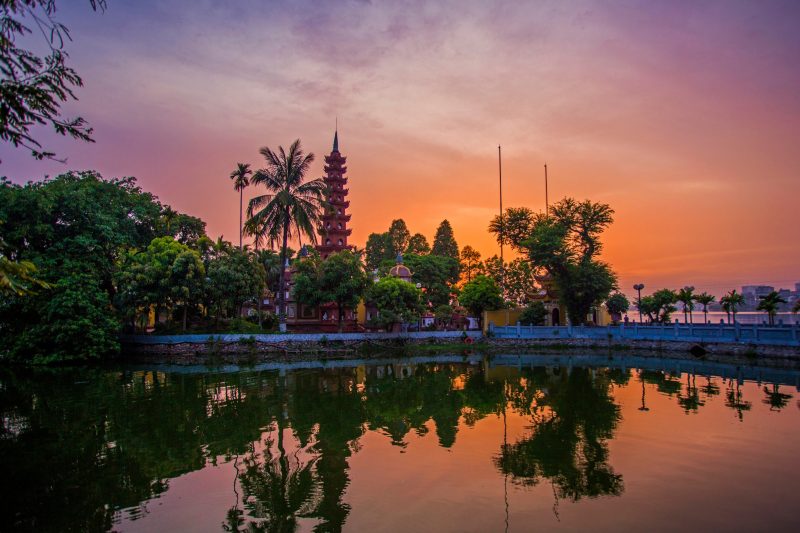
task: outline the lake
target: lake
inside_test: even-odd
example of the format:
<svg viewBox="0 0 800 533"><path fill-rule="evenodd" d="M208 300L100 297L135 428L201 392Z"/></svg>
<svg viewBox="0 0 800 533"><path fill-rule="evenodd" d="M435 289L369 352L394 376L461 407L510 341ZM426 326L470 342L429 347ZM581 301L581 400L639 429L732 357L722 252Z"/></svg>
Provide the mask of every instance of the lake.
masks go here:
<svg viewBox="0 0 800 533"><path fill-rule="evenodd" d="M798 530L796 485L800 472L800 371L626 356L519 356L511 354L488 359L475 355L411 359L263 365L249 369L152 366L103 369L20 371L0 370L0 458L4 480L0 509L0 531L527 531L534 529L585 530Z"/></svg>

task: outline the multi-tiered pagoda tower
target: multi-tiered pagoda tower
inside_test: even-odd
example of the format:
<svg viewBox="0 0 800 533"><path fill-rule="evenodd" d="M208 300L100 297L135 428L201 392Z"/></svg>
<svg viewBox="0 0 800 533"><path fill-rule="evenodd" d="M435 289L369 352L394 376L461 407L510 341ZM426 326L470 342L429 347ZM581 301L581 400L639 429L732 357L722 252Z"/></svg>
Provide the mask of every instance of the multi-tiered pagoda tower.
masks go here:
<svg viewBox="0 0 800 533"><path fill-rule="evenodd" d="M346 200L349 191L346 187L347 183L346 172L346 158L340 154L338 146L338 129L334 137L332 153L325 157L325 165L324 170L326 174L324 181L327 186L328 194L326 199L330 206L322 217L322 226L320 230L320 244L315 247L324 260L331 254L351 248L347 243L347 239L351 232L347 225L351 218L347 211L350 202Z"/></svg>

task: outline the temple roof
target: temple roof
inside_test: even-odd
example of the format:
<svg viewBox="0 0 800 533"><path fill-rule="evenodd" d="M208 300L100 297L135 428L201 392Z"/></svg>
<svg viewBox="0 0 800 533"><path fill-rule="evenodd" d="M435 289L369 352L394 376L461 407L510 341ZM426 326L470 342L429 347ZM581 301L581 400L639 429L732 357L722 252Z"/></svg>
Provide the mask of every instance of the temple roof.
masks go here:
<svg viewBox="0 0 800 533"><path fill-rule="evenodd" d="M333 152L339 152L338 143L338 127L337 130L336 129L335 134L333 144Z"/></svg>

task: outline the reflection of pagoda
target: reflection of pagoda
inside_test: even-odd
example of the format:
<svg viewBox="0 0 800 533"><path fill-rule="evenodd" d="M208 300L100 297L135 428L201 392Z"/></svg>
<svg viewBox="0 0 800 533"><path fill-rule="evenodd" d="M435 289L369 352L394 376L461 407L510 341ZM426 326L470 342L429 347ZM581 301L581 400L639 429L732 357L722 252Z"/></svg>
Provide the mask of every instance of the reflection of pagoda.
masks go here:
<svg viewBox="0 0 800 533"><path fill-rule="evenodd" d="M350 203L346 199L348 194L346 172L346 158L340 154L338 147L338 129L334 137L332 153L325 157L325 174L324 181L327 186L327 201L329 205L322 217L322 226L320 230L320 244L315 247L324 260L332 253L352 248L347 244L347 238L352 231L346 227L351 217L346 213Z"/></svg>

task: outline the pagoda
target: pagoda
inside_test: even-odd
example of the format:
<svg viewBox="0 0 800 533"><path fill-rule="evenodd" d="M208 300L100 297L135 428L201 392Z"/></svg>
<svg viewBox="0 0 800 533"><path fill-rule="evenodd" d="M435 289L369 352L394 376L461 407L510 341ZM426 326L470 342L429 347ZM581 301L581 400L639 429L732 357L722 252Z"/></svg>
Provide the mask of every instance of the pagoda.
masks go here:
<svg viewBox="0 0 800 533"><path fill-rule="evenodd" d="M330 254L353 248L347 244L347 239L352 231L346 227L351 217L347 212L350 203L346 199L349 191L346 187L348 181L345 175L347 171L346 158L340 154L338 146L338 128L334 136L332 152L325 159L325 176L323 180L327 187L326 194L327 207L322 217L322 223L319 229L320 243L315 248L325 260Z"/></svg>

